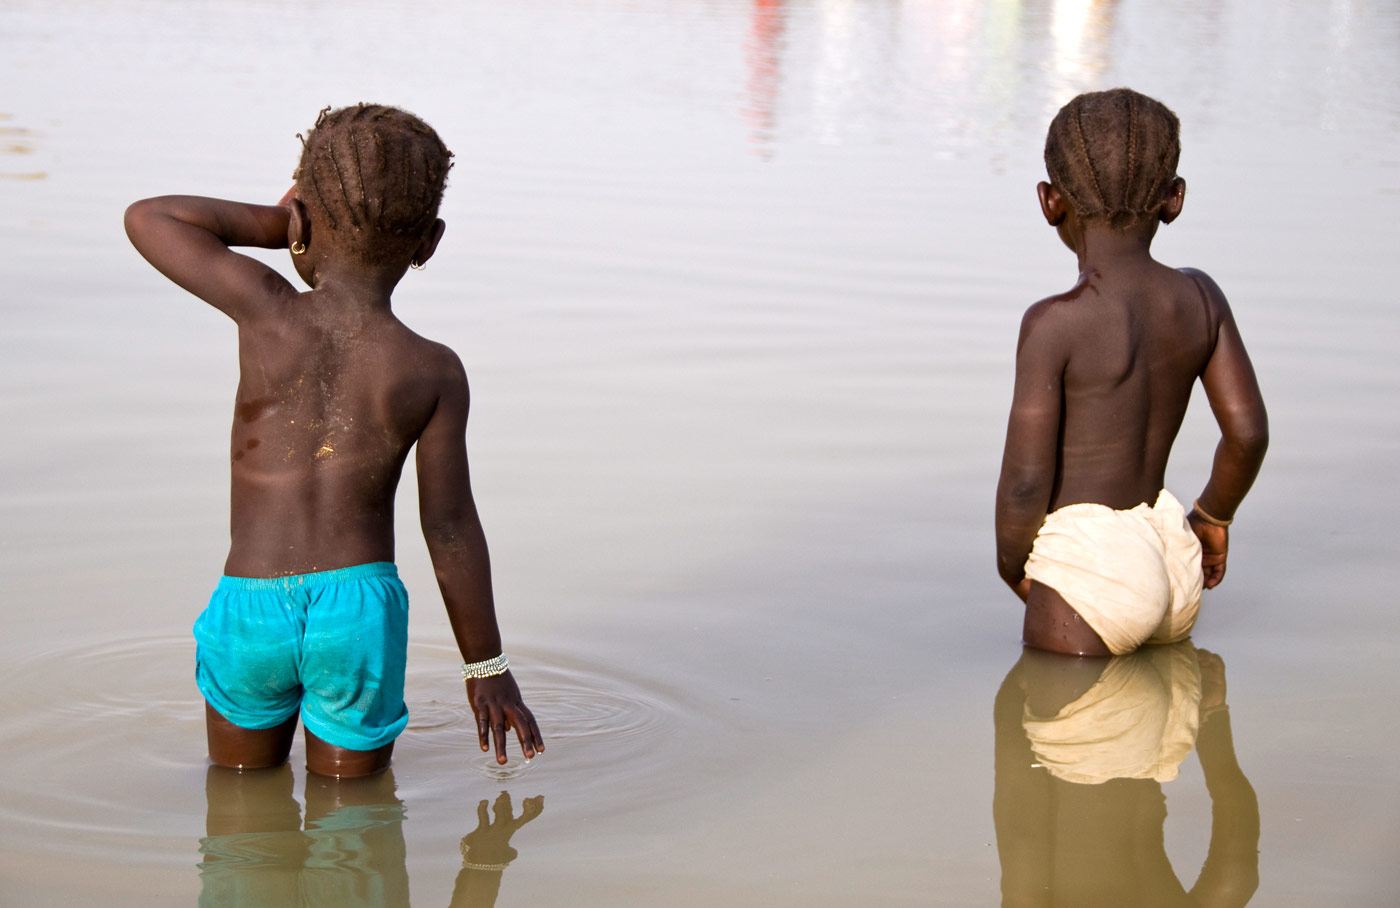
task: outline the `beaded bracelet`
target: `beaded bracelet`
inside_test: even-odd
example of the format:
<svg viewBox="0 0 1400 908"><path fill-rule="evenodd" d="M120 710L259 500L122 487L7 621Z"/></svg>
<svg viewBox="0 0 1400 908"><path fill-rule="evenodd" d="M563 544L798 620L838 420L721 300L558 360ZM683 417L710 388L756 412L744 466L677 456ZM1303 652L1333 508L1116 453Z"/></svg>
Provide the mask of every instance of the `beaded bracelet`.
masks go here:
<svg viewBox="0 0 1400 908"><path fill-rule="evenodd" d="M464 861L462 865L464 869L489 872L503 872L508 865L507 863L485 864L474 863L469 861Z"/></svg>
<svg viewBox="0 0 1400 908"><path fill-rule="evenodd" d="M462 675L464 680L478 679L496 676L505 673L508 669L509 664L506 656L503 653L493 658L473 663L462 663Z"/></svg>
<svg viewBox="0 0 1400 908"><path fill-rule="evenodd" d="M1193 511L1204 521L1208 524L1217 527L1224 528L1230 526L1233 522L1233 518L1229 519L1222 519L1214 517L1209 514L1202 509L1198 498L1193 504Z"/></svg>
<svg viewBox="0 0 1400 908"><path fill-rule="evenodd" d="M470 861L470 845L464 840L460 845L460 851L462 856L463 862L462 866L467 869L497 872L503 871L508 865L510 861L499 863L479 863Z"/></svg>

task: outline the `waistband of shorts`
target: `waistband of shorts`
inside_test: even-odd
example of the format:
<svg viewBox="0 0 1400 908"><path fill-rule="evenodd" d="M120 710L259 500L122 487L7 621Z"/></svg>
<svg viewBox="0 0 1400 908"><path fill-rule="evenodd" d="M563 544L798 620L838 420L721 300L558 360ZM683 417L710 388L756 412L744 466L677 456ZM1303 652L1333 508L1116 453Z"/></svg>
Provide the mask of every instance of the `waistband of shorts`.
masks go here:
<svg viewBox="0 0 1400 908"><path fill-rule="evenodd" d="M333 570L269 578L236 577L225 575L220 578L218 588L224 590L241 590L248 591L294 589L308 589L372 578L387 577L398 578L397 566L392 562L372 562Z"/></svg>
<svg viewBox="0 0 1400 908"><path fill-rule="evenodd" d="M1050 513L1046 518L1058 515L1075 517L1137 514L1141 515L1171 513L1178 510L1184 514L1184 507L1170 491L1162 489L1154 501L1141 503L1131 508L1115 509L1099 503L1083 502L1063 506Z"/></svg>

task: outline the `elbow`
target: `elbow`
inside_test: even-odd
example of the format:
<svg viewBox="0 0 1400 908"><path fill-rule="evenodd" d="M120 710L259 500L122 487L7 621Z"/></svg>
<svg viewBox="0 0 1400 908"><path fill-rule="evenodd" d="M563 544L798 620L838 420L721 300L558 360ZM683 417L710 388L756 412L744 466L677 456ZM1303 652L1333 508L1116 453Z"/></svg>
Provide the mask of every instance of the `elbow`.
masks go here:
<svg viewBox="0 0 1400 908"><path fill-rule="evenodd" d="M1269 445L1269 434L1267 424L1261 421L1256 425L1241 428L1225 436L1223 441L1228 450L1241 462L1255 464L1262 463Z"/></svg>
<svg viewBox="0 0 1400 908"><path fill-rule="evenodd" d="M1269 444L1269 428L1267 412L1261 401L1255 401L1253 405L1237 407L1221 421L1222 441L1229 450L1244 461L1257 463L1262 461Z"/></svg>
<svg viewBox="0 0 1400 908"><path fill-rule="evenodd" d="M451 549L458 545L463 535L463 526L461 520L445 519L435 519L430 521L426 520L421 523L421 527L425 542L430 549Z"/></svg>
<svg viewBox="0 0 1400 908"><path fill-rule="evenodd" d="M1044 510L1051 497L1051 482L1041 474L1027 475L1004 478L998 489L998 511L1002 513L1015 513L1025 511Z"/></svg>
<svg viewBox="0 0 1400 908"><path fill-rule="evenodd" d="M447 553L460 551L476 544L481 537L480 524L474 518L474 514L469 512L445 512L432 515L424 515L420 522L423 535L430 552Z"/></svg>

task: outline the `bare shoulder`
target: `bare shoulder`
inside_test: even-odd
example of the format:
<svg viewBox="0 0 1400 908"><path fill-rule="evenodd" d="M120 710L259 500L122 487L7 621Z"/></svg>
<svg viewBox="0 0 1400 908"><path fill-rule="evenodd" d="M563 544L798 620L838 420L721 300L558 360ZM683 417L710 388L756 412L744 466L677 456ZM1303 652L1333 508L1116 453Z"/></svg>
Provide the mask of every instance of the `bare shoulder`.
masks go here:
<svg viewBox="0 0 1400 908"><path fill-rule="evenodd" d="M459 399L465 404L468 392L467 375L461 359L452 348L443 343L423 337L405 326L405 362L411 363L413 369L419 373L420 379L430 384L440 397Z"/></svg>
<svg viewBox="0 0 1400 908"><path fill-rule="evenodd" d="M1208 308L1216 313L1228 312L1228 303L1222 290L1210 275L1200 269L1191 267L1174 269L1193 284Z"/></svg>
<svg viewBox="0 0 1400 908"><path fill-rule="evenodd" d="M1077 323L1082 315L1076 303L1085 288L1082 280L1070 289L1041 299L1030 305L1022 316L1017 349L1025 348L1029 343L1040 349L1055 348L1067 341L1077 329Z"/></svg>

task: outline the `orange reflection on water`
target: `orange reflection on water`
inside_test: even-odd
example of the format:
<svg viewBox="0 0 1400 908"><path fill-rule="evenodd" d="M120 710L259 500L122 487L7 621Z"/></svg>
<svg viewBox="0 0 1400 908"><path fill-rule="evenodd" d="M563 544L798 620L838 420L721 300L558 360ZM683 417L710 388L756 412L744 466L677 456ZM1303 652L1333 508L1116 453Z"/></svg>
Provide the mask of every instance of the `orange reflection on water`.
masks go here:
<svg viewBox="0 0 1400 908"><path fill-rule="evenodd" d="M0 155L28 156L35 153L35 147L31 140L33 133L25 127L8 125L14 118L13 114L0 113L0 129ZM7 167L0 167L0 179L21 180L39 180L47 178L47 174L42 171L13 172Z"/></svg>
<svg viewBox="0 0 1400 908"><path fill-rule="evenodd" d="M747 105L742 113L751 125L750 141L756 144L765 158L771 155L770 145L776 125L776 105L781 85L781 41L784 29L783 0L755 0L749 38L746 44L746 57L748 65Z"/></svg>

